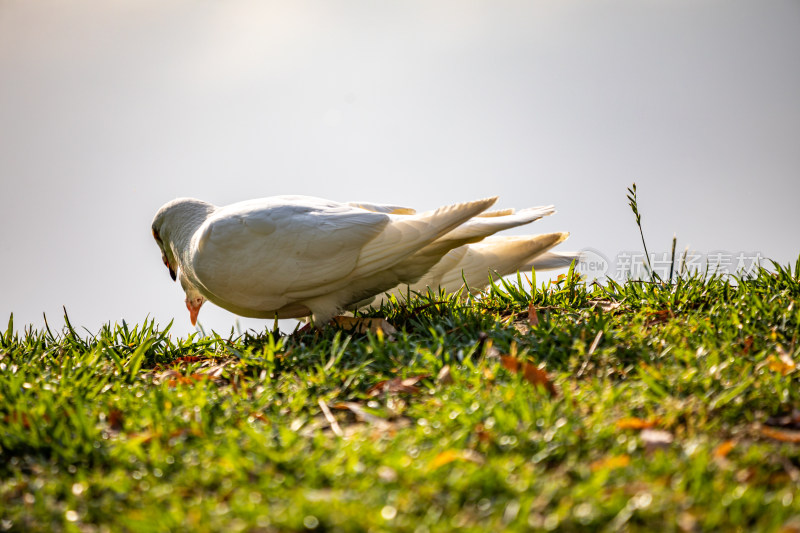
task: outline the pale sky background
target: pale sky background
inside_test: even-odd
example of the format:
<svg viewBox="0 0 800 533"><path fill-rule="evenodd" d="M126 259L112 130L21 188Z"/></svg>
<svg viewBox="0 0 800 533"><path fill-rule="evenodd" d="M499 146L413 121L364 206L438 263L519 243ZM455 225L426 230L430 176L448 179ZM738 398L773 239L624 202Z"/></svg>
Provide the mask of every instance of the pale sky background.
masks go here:
<svg viewBox="0 0 800 533"><path fill-rule="evenodd" d="M308 194L339 200L367 200L425 208L497 194L500 208L556 203L559 213L528 228L535 232L570 230L572 236L562 249L593 248L612 258L621 251L640 251L641 245L624 189L636 180L650 251L667 251L675 231L680 245L701 251L757 252L786 264L800 254L800 3L796 0L663 0L316 2L121 0L66 1L0 0L0 324L13 312L17 326L42 324L42 312L59 328L64 304L74 324L95 332L107 321L141 322L148 314L163 326L174 317L179 335L192 331L179 284L171 282L149 230L152 217L161 205L176 196L193 196L219 204L279 194ZM199 317L205 328L228 334L237 317L206 303ZM242 320L241 327L263 329L266 321Z"/></svg>

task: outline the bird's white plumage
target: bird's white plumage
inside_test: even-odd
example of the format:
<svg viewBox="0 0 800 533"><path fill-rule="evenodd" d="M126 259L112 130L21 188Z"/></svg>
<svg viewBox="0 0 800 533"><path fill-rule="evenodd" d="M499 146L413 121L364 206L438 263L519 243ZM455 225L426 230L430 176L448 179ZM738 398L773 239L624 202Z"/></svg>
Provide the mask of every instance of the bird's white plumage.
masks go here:
<svg viewBox="0 0 800 533"><path fill-rule="evenodd" d="M495 202L494 198L458 204L419 214L410 209L378 204L346 204L308 197L282 196L242 202L221 208L195 199L177 199L163 206L154 219L153 230L171 272L177 269L188 298L190 290L237 314L259 318L313 316L317 323L324 323L337 313L401 283L413 283L453 247L459 246L466 237L437 241L483 212ZM421 269L409 258L428 249L423 255L428 268ZM439 256L430 255L435 248Z"/></svg>
<svg viewBox="0 0 800 533"><path fill-rule="evenodd" d="M353 272L364 249L391 224L389 216L351 207L310 200L297 204L267 198L264 202L250 201L220 209L199 228L189 264L184 266L209 293L219 295L241 307L253 309L276 310L297 299L324 291L344 280Z"/></svg>
<svg viewBox="0 0 800 533"><path fill-rule="evenodd" d="M499 231L527 224L555 212L552 206L486 211L497 200L493 198L458 204L419 214L412 208L364 202L340 203L306 196L280 196L242 202L223 207L188 198L176 199L161 208L153 221L153 232L174 280L177 269L193 322L206 299L239 315L260 318L295 318L311 315L321 325L341 311L363 306L392 294L402 298L411 291L442 288L450 292L461 288L465 280L472 290L484 288L491 276L505 276L519 269L547 269L567 266L580 255L547 251L567 238L567 233L504 237L493 235Z"/></svg>
<svg viewBox="0 0 800 533"><path fill-rule="evenodd" d="M530 264L535 267L535 259L547 250L562 242L568 237L568 233L551 233L531 236L490 236L480 242L466 246L462 254L462 249L453 250L460 256L455 265L438 265L417 282L411 285L412 290L419 291L431 287L441 287L450 292L457 290L466 282L471 289L479 290L488 285L490 273L495 279L508 275ZM540 265L540 269L544 269L544 265Z"/></svg>
<svg viewBox="0 0 800 533"><path fill-rule="evenodd" d="M568 237L568 233L561 232L548 234L521 236L489 236L477 243L467 244L454 248L447 253L421 278L417 282L409 284L402 284L368 302L361 302L359 306L378 305L384 299L393 296L401 300L406 298L411 293L418 292L423 293L429 289L443 289L447 292L455 292L466 285L473 292L480 291L489 285L491 279L497 279L519 271L535 269L540 271L567 267L574 261L580 259L580 252L555 253L546 251L562 242Z"/></svg>

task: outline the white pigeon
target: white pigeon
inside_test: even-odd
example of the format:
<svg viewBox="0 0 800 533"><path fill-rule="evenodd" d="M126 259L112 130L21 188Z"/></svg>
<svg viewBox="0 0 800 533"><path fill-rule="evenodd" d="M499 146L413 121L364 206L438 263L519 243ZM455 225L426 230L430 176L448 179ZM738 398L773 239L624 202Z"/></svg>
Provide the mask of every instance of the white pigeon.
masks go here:
<svg viewBox="0 0 800 533"><path fill-rule="evenodd" d="M476 243L497 231L527 223L554 212L551 207L485 212L497 199L492 198L454 205L419 214L412 209L389 205L355 202L347 204L304 196L282 196L241 202L223 208L195 199L176 199L162 206L152 223L153 234L162 252L162 258L174 281L178 271L193 325L202 304L208 300L238 315L259 318L297 318L311 315L318 326L345 310L356 308L379 294L402 285L442 280L449 283L453 269L475 270L486 277L487 270L469 258L487 256ZM539 247L539 253L565 239L567 234L552 234L551 246ZM456 261L449 260L439 266L454 251L461 257ZM504 263L490 267L502 271L508 270ZM527 253L528 260L537 254Z"/></svg>

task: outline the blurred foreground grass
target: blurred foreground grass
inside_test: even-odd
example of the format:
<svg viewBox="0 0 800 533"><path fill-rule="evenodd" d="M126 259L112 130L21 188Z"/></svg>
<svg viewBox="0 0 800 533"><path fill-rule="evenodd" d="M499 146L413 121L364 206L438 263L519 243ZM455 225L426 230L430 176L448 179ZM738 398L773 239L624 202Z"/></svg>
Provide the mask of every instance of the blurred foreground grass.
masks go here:
<svg viewBox="0 0 800 533"><path fill-rule="evenodd" d="M521 280L521 289L504 283L467 302L437 293L387 305L370 316L384 316L400 330L393 338L372 334L352 336L332 328L295 337L266 333L224 338L217 335L176 339L153 323L109 325L93 338L80 335L70 324L61 332L7 330L0 338L0 531L452 531L627 529L633 531L770 530L800 531L800 307L800 259L794 269L776 266L747 279L697 276L671 284L642 282L587 286L571 274L544 287Z"/></svg>

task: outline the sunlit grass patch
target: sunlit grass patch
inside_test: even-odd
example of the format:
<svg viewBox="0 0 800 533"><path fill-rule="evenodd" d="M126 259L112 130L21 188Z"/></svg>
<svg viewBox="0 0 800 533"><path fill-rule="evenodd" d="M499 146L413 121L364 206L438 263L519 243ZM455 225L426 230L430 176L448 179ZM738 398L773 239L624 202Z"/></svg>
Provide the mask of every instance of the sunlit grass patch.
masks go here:
<svg viewBox="0 0 800 533"><path fill-rule="evenodd" d="M379 530L422 531L628 528L632 530L775 530L800 521L800 429L799 263L792 268L775 265L750 277L682 276L671 283L647 281L587 285L574 273L541 285L521 274L517 284L499 280L484 293L466 298L434 292L388 303L366 315L386 317L399 331L392 337L380 334L349 335L335 328L293 336L251 332L239 337L214 335L177 338L154 323L106 325L97 335L82 335L68 322L63 331L16 330L11 320L0 341L0 528L15 530L207 530L224 531Z"/></svg>

